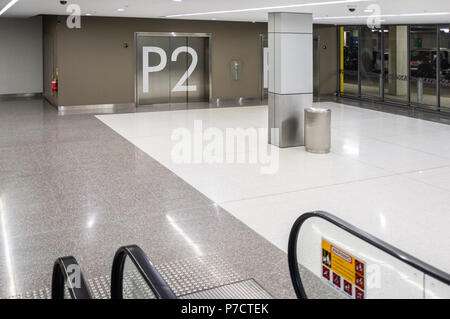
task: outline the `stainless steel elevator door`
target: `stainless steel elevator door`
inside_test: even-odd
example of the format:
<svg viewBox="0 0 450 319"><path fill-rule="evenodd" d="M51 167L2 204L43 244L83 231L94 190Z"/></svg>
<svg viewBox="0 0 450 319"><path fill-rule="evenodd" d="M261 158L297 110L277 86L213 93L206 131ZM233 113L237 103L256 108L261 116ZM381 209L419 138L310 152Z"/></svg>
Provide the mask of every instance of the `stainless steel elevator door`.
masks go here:
<svg viewBox="0 0 450 319"><path fill-rule="evenodd" d="M210 46L209 37L179 36L181 35L171 36L136 34L136 99L137 105L145 105L171 103L208 102L210 97Z"/></svg>
<svg viewBox="0 0 450 319"><path fill-rule="evenodd" d="M183 48L187 47L187 37L171 37L170 40L170 51L167 52L170 60L169 64L170 74L170 86L171 90L170 95L170 103L188 103L188 92L182 86L187 83L181 83L180 81L186 72L188 67L188 58L189 54Z"/></svg>
<svg viewBox="0 0 450 319"><path fill-rule="evenodd" d="M194 64L196 64L195 70L190 75L187 81L187 83L190 88L188 92L188 102L207 102L209 99L209 38L193 37L188 37L188 46L196 52L197 57L189 54L187 63L189 67L193 68Z"/></svg>
<svg viewBox="0 0 450 319"><path fill-rule="evenodd" d="M168 66L169 62L169 58L167 55L170 49L170 38L166 37L152 36L137 36L137 59L136 63L137 67L137 77L136 81L137 89L137 103L140 105L164 103L170 103L170 93L171 89L170 84L170 70Z"/></svg>

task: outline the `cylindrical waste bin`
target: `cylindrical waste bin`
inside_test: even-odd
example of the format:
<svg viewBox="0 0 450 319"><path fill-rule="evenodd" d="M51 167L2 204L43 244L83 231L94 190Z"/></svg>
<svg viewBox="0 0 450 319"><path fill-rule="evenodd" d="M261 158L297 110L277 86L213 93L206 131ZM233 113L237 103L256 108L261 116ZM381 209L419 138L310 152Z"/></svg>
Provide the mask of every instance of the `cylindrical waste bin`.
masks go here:
<svg viewBox="0 0 450 319"><path fill-rule="evenodd" d="M331 148L331 110L329 109L311 107L306 109L305 110L305 120L304 127L305 143L306 151L313 153L329 153Z"/></svg>

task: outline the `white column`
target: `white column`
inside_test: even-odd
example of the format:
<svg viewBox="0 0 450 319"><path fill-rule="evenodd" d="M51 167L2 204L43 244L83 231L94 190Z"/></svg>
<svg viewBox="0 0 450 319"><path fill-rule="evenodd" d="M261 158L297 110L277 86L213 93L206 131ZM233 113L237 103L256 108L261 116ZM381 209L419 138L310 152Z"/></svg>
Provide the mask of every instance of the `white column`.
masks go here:
<svg viewBox="0 0 450 319"><path fill-rule="evenodd" d="M268 37L269 41L269 143L281 147L292 147L304 145L304 109L312 106L313 96L313 54L312 13L269 13Z"/></svg>

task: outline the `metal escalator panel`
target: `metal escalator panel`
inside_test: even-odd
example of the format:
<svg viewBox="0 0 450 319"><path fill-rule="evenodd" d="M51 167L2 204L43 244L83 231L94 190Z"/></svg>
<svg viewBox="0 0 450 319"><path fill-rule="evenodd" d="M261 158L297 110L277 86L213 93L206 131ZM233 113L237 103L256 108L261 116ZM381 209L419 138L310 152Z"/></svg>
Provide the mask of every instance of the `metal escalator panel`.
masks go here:
<svg viewBox="0 0 450 319"><path fill-rule="evenodd" d="M450 298L450 275L431 266L368 234L363 231L328 213L322 212L312 212L300 216L292 228L289 240L288 255L290 272L293 285L298 298L322 299L327 298L362 299L396 299L400 298L413 299Z"/></svg>
<svg viewBox="0 0 450 319"><path fill-rule="evenodd" d="M151 262L145 253L136 245L121 247L116 253L113 262L111 280L111 299L176 299L176 296Z"/></svg>
<svg viewBox="0 0 450 319"><path fill-rule="evenodd" d="M52 279L52 299L92 299L91 294L83 276L80 266L74 257L65 257L59 258L54 263Z"/></svg>

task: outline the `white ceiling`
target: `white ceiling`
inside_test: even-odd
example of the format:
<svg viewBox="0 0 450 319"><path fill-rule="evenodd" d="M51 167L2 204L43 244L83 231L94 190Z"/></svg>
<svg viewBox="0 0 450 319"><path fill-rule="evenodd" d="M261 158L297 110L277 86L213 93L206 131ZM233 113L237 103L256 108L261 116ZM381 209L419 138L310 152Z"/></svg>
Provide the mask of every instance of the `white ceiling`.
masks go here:
<svg viewBox="0 0 450 319"><path fill-rule="evenodd" d="M209 20L214 19L232 21L253 21L262 22L267 21L267 13L271 11L296 12L312 12L316 23L345 24L366 24L368 12L364 12L370 4L379 4L381 18L384 24L395 23L450 23L450 0L384 0L343 2L343 0L183 0L179 2L172 0L68 0L68 4L75 3L80 6L83 14L91 14L95 16L131 17L154 18L163 18L174 15L210 12L214 11L245 10L225 13L214 13L210 14L172 17L178 19L201 19ZM56 14L60 15L67 14L66 10L67 6L60 5L60 0L20 0L1 17L27 17L42 14ZM311 4L337 1L342 3L311 6ZM247 11L246 9L261 8L266 7L280 7L268 9ZM356 12L350 13L348 9L349 5L356 6ZM0 10L6 4L10 0L0 0ZM279 6L300 5L304 6L285 8ZM120 8L124 8L123 13L116 10ZM404 16L388 16L400 14Z"/></svg>

